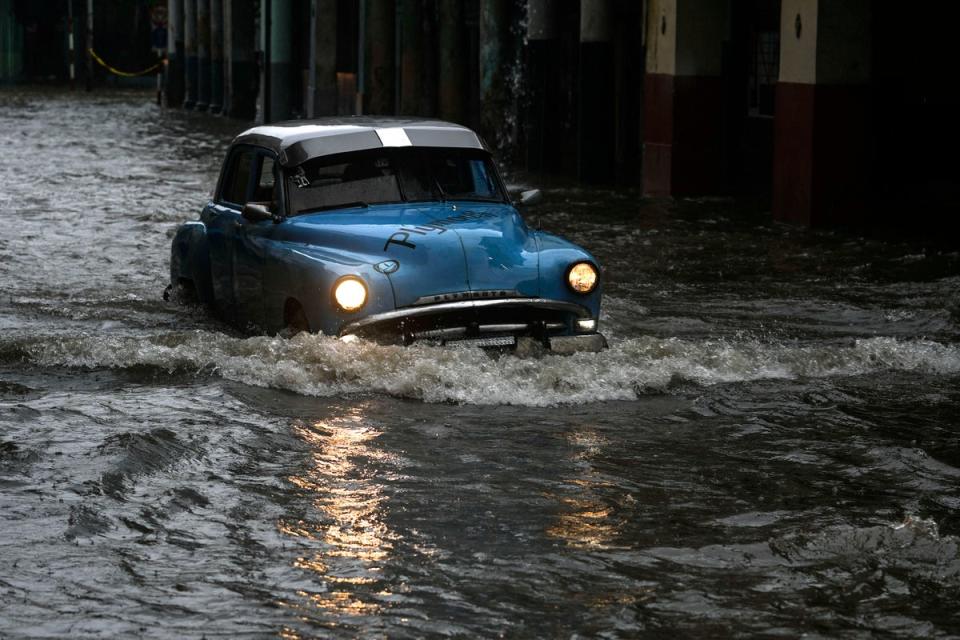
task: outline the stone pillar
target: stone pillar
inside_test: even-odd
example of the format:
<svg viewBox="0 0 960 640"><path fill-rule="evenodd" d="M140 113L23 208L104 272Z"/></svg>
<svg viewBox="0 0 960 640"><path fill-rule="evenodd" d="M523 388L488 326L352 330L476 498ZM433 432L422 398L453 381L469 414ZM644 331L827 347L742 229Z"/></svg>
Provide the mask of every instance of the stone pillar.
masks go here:
<svg viewBox="0 0 960 640"><path fill-rule="evenodd" d="M781 0L780 68L776 94L774 131L773 210L775 219L809 226L857 224L861 222L868 193L870 153L869 110L869 87L872 57L870 0Z"/></svg>
<svg viewBox="0 0 960 640"><path fill-rule="evenodd" d="M224 41L223 18L223 0L210 0L210 63L211 67L210 78L211 89L210 94L210 112L219 113L223 110L224 90L224 73L223 50Z"/></svg>
<svg viewBox="0 0 960 640"><path fill-rule="evenodd" d="M297 80L292 58L293 30L293 0L271 0L270 27L270 47L268 56L270 67L269 99L270 103L270 121L275 122L289 119L292 113L291 96L291 88Z"/></svg>
<svg viewBox="0 0 960 640"><path fill-rule="evenodd" d="M85 88L88 92L92 90L94 78L94 62L90 51L94 50L94 26L95 22L94 17L94 4L93 0L87 0L86 9L86 21L85 46L87 50L86 59L86 73ZM20 69L21 73L23 69L22 36L22 31L20 32L21 42L21 53L20 57L21 61Z"/></svg>
<svg viewBox="0 0 960 640"><path fill-rule="evenodd" d="M256 102L256 120L259 125L270 121L270 107L271 79L269 59L270 39L271 8L272 0L260 0L259 5L257 44L256 48L258 52L257 69L259 78Z"/></svg>
<svg viewBox="0 0 960 640"><path fill-rule="evenodd" d="M462 123L466 120L466 110L465 97L467 92L466 81L466 38L464 24L463 7L460 0L438 0L439 36L439 112L441 119Z"/></svg>
<svg viewBox="0 0 960 640"><path fill-rule="evenodd" d="M197 77L198 73L197 62L197 21L196 8L197 0L183 0L184 14L184 31L185 71L185 99L183 105L184 109L192 109L197 101Z"/></svg>
<svg viewBox="0 0 960 640"><path fill-rule="evenodd" d="M184 100L184 75L185 71L184 56L184 37L183 30L184 22L183 18L184 0L168 0L168 31L167 66L165 76L165 87L166 103L168 107L178 107L182 105Z"/></svg>
<svg viewBox="0 0 960 640"><path fill-rule="evenodd" d="M559 169L563 154L562 145L566 143L555 134L561 129L560 119L562 115L556 107L560 102L561 71L557 65L561 48L558 20L558 0L529 0L527 4L527 85L528 105L525 116L525 124L527 143L526 163L528 169L535 171Z"/></svg>
<svg viewBox="0 0 960 640"><path fill-rule="evenodd" d="M224 0L224 46L225 76L224 113L231 117L252 120L256 114L256 104L259 78L254 53L256 37L254 4L248 0Z"/></svg>
<svg viewBox="0 0 960 640"><path fill-rule="evenodd" d="M581 181L591 183L609 182L613 180L615 168L615 142L616 120L614 60L612 38L613 33L611 0L580 0L580 50L579 77L578 176Z"/></svg>
<svg viewBox="0 0 960 640"><path fill-rule="evenodd" d="M194 107L197 111L205 111L209 108L210 102L211 80L210 75L211 71L210 60L210 0L196 0L197 68L197 101Z"/></svg>
<svg viewBox="0 0 960 640"><path fill-rule="evenodd" d="M395 70L394 66L395 46L395 6L393 0L367 0L365 4L366 15L359 18L365 21L364 90L364 113L385 115L394 114L394 90Z"/></svg>
<svg viewBox="0 0 960 640"><path fill-rule="evenodd" d="M307 118L314 118L316 109L317 51L317 22L318 4L317 0L309 0L308 27L308 34L307 38L308 44L307 66L304 70L306 85L303 97L304 107L304 113Z"/></svg>
<svg viewBox="0 0 960 640"><path fill-rule="evenodd" d="M723 44L729 33L729 3L715 0L649 0L644 106L643 184L645 193L656 196L709 194L722 192L725 187L723 179L723 101L722 63Z"/></svg>
<svg viewBox="0 0 960 640"><path fill-rule="evenodd" d="M507 114L509 95L507 83L508 61L505 55L508 32L506 0L481 0L480 9L479 52L479 93L481 108L481 130L489 142L496 140Z"/></svg>
<svg viewBox="0 0 960 640"><path fill-rule="evenodd" d="M421 0L396 0L399 26L397 30L400 40L400 68L398 80L400 84L398 113L408 115L432 115L434 109L426 104L424 69L425 58L424 53L423 14Z"/></svg>
<svg viewBox="0 0 960 640"><path fill-rule="evenodd" d="M313 0L316 6L315 25L314 99L314 117L337 115L338 108L337 61L337 0Z"/></svg>

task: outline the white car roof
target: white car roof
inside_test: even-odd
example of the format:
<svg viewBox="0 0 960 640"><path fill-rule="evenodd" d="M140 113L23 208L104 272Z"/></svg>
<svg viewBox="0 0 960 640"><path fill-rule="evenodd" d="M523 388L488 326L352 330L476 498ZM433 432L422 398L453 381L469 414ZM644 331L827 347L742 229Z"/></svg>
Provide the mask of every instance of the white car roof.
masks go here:
<svg viewBox="0 0 960 640"><path fill-rule="evenodd" d="M290 121L253 127L245 131L234 139L233 144L250 144L271 149L276 153L281 164L285 166L296 166L309 159L333 154L388 147L403 147L412 146L487 150L486 146L476 133L464 126L439 120L411 118L353 116L310 120Z"/></svg>

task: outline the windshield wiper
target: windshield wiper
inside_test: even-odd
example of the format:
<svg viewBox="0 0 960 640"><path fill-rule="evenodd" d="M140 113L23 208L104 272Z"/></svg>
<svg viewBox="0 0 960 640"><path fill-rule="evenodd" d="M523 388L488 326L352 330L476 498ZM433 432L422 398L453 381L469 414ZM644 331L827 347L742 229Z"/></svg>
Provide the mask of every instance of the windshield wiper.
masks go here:
<svg viewBox="0 0 960 640"><path fill-rule="evenodd" d="M475 195L471 196L449 197L448 200L456 202L468 201L481 202L504 202L504 199L493 196L484 196Z"/></svg>
<svg viewBox="0 0 960 640"><path fill-rule="evenodd" d="M369 204L362 201L355 201L353 202L335 204L302 210L298 213L302 214L322 212L336 209L357 208L369 208Z"/></svg>
<svg viewBox="0 0 960 640"><path fill-rule="evenodd" d="M442 202L446 202L447 200L446 194L441 185L434 175L433 181L439 193Z"/></svg>

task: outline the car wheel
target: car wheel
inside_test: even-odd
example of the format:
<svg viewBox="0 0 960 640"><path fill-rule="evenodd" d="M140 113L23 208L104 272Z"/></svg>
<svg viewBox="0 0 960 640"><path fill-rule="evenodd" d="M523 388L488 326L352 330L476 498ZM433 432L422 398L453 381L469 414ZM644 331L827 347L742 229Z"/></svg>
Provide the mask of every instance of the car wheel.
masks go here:
<svg viewBox="0 0 960 640"><path fill-rule="evenodd" d="M186 305L196 304L199 300L197 293L192 281L185 279L181 279L176 285L171 284L167 286L163 293L163 299L166 301L172 301L178 304L188 304Z"/></svg>
<svg viewBox="0 0 960 640"><path fill-rule="evenodd" d="M305 312L299 302L291 299L286 302L284 314L284 324L288 331L293 335L304 331L309 332L310 330L308 321Z"/></svg>

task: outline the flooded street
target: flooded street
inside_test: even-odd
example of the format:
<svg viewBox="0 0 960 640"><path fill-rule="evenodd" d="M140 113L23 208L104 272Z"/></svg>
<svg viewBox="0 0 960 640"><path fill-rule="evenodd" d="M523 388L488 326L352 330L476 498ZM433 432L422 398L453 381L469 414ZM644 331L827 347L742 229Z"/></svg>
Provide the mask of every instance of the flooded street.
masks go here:
<svg viewBox="0 0 960 640"><path fill-rule="evenodd" d="M547 186L545 204L528 219L591 249L608 271L601 327L611 344L605 353L529 359L431 347L389 347L302 334L293 338L242 335L196 308L163 301L175 225L196 217L216 180L224 150L245 123L155 107L150 93L95 93L0 91L0 216L0 470L0 638L45 637L609 637L666 636L958 637L960 629L960 253L917 241L881 240L774 225L769 216L728 200L642 201L637 192ZM511 187L541 186L508 174Z"/></svg>

